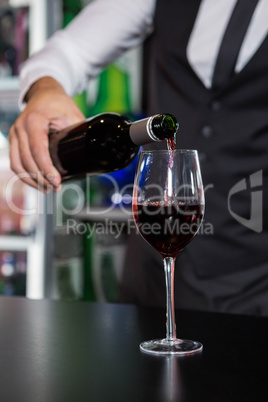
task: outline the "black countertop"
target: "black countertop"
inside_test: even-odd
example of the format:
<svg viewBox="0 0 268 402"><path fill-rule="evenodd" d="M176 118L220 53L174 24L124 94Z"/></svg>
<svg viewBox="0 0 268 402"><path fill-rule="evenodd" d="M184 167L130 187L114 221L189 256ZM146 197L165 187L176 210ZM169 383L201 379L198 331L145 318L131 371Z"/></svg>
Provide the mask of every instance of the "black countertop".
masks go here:
<svg viewBox="0 0 268 402"><path fill-rule="evenodd" d="M268 384L267 373L268 351L268 318L257 318L245 316L186 311L176 311L177 332L178 336L203 342L203 352L197 355L178 357L153 356L140 352L138 344L142 341L165 336L165 309L138 308L134 306L83 302L70 302L43 300L39 301L20 298L0 297L0 402L125 402L157 401L222 402L268 401Z"/></svg>

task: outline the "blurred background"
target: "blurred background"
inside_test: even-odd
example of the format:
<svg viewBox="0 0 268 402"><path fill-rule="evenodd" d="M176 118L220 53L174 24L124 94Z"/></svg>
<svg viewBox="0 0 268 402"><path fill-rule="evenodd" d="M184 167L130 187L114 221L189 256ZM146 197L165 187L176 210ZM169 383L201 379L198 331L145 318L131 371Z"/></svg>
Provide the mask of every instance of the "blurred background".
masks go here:
<svg viewBox="0 0 268 402"><path fill-rule="evenodd" d="M9 153L7 137L11 126L19 114L18 105L19 81L18 76L21 64L30 55L39 49L54 32L69 23L90 0L0 0L0 295L24 296L34 299L46 298L72 300L92 300L117 302L128 234L131 223L131 202L132 186L136 165L136 160L127 168L108 176L93 176L87 179L65 184L61 193L44 195L22 184L9 169ZM135 120L143 117L146 102L143 89L144 71L144 49L138 48L126 54L109 66L95 79L91 81L83 93L74 98L85 116L89 117L105 111L119 112Z"/></svg>

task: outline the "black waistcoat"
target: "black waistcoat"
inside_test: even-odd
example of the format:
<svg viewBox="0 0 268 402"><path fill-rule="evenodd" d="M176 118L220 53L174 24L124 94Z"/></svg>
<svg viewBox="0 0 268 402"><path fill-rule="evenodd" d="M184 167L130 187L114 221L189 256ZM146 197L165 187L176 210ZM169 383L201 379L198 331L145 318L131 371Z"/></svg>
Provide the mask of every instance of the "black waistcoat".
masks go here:
<svg viewBox="0 0 268 402"><path fill-rule="evenodd" d="M200 4L200 0L158 0L155 15L155 30L150 40L149 69L149 101L148 114L169 112L178 117L180 128L177 139L177 148L197 149L199 153L203 180L206 191L206 210L203 230L183 252L187 254L198 276L203 277L225 274L256 267L268 260L268 198L267 194L268 174L268 38L266 37L260 47L240 73L233 77L227 85L216 92L206 88L188 63L186 52L188 42Z"/></svg>

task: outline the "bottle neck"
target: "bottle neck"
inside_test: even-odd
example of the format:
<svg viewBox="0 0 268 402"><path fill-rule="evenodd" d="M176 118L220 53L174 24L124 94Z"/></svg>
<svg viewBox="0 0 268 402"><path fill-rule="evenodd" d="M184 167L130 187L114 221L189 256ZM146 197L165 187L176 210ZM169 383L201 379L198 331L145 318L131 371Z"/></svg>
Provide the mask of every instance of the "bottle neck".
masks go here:
<svg viewBox="0 0 268 402"><path fill-rule="evenodd" d="M154 141L161 141L153 132L152 127L152 123L155 116L151 116L151 117L136 121L131 124L129 132L131 140L137 145L140 146L147 144Z"/></svg>
<svg viewBox="0 0 268 402"><path fill-rule="evenodd" d="M179 126L176 119L173 115L169 114L159 114L135 122L131 124L130 129L130 138L135 144L139 146L144 145L151 142L158 141L162 141L173 137L174 139L177 132Z"/></svg>

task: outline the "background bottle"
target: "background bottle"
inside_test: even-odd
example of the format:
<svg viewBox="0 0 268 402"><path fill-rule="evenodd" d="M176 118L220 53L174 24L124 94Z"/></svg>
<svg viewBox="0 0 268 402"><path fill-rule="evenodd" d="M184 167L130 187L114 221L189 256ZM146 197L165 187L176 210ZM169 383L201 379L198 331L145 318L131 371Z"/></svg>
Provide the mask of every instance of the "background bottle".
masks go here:
<svg viewBox="0 0 268 402"><path fill-rule="evenodd" d="M175 117L169 114L160 114L144 119L132 123L127 117L114 113L103 113L89 119L79 124L74 125L59 132L50 133L50 155L55 166L61 174L64 180L85 175L87 173L96 174L100 174L112 172L121 169L130 164L137 154L140 146L155 141L161 141L169 138L175 136L178 126Z"/></svg>

